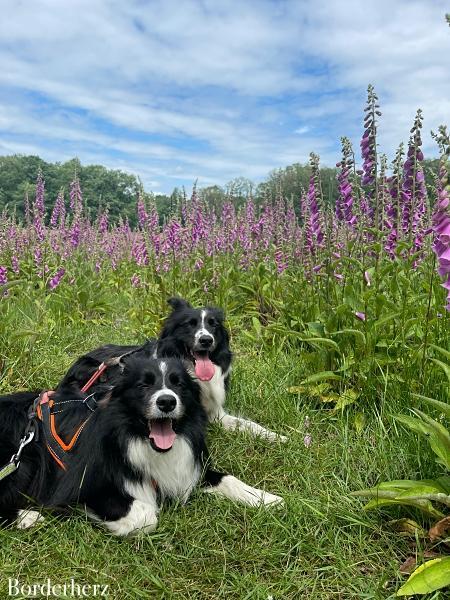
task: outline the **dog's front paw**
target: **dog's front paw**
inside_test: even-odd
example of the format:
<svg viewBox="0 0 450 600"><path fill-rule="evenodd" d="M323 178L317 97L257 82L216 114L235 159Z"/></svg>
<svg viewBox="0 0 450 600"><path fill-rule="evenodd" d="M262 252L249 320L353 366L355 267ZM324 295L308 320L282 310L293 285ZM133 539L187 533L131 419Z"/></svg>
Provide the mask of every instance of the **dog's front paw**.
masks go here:
<svg viewBox="0 0 450 600"><path fill-rule="evenodd" d="M39 523L44 522L44 517L38 511L32 510L19 510L18 515L16 523L17 529L27 529L32 527Z"/></svg>
<svg viewBox="0 0 450 600"><path fill-rule="evenodd" d="M262 435L262 437L263 437L269 441L274 443L276 442L280 442L284 443L288 441L288 437L284 435L278 434L274 432L270 431L267 431L267 433Z"/></svg>
<svg viewBox="0 0 450 600"><path fill-rule="evenodd" d="M282 507L285 504L283 498L279 496L261 490L260 505L269 506L273 506L277 505Z"/></svg>

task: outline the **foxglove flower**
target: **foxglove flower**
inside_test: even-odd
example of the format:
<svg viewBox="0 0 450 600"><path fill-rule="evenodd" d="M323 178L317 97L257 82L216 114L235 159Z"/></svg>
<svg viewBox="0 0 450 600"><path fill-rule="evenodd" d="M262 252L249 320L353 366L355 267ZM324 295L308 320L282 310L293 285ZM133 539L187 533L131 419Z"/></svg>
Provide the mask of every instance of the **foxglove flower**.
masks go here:
<svg viewBox="0 0 450 600"><path fill-rule="evenodd" d="M58 269L54 276L50 279L48 285L51 290L55 289L60 283L65 274L65 269L63 268L59 268L61 269Z"/></svg>
<svg viewBox="0 0 450 600"><path fill-rule="evenodd" d="M340 168L337 178L338 182L338 189L339 195L336 204L335 214L337 221L346 223L350 228L354 228L357 218L353 211L353 191L352 176L354 168L354 155L350 140L345 137L341 138L342 150L342 157L341 162L336 165Z"/></svg>
<svg viewBox="0 0 450 600"><path fill-rule="evenodd" d="M437 185L437 199L432 218L432 228L434 235L433 249L436 255L438 262L438 273L444 280L442 286L447 290L447 299L446 310L450 312L450 197L448 181L447 158L450 154L450 138L445 127L441 125L438 134L432 134L436 140L441 151L441 155Z"/></svg>
<svg viewBox="0 0 450 600"><path fill-rule="evenodd" d="M366 189L365 200L366 204L362 205L363 210L367 215L370 225L374 225L378 228L378 222L377 173L377 144L376 140L377 126L376 118L381 115L379 108L377 96L372 85L368 85L368 96L366 108L363 110L366 114L364 120L364 132L360 145L363 162L362 171L362 186Z"/></svg>
<svg viewBox="0 0 450 600"><path fill-rule="evenodd" d="M36 183L36 190L34 207L34 211L35 217L40 217L38 218L43 219L45 212L45 198L44 200L45 192L45 184L42 172L39 167Z"/></svg>
<svg viewBox="0 0 450 600"><path fill-rule="evenodd" d="M61 189L57 197L51 216L50 223L53 228L57 228L58 221L62 229L64 227L65 217L65 210L64 193L62 189Z"/></svg>
<svg viewBox="0 0 450 600"><path fill-rule="evenodd" d="M394 160L392 164L393 174L388 181L389 191L389 199L386 206L385 213L384 227L387 233L386 241L384 247L392 259L394 258L401 226L400 220L401 216L401 198L402 174L404 151L403 144L401 144L398 149Z"/></svg>

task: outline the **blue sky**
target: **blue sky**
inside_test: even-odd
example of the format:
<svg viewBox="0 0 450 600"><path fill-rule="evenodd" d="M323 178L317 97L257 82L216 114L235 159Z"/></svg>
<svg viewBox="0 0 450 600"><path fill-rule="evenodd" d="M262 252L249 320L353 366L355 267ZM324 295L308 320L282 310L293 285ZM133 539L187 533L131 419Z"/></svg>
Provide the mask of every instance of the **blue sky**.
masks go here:
<svg viewBox="0 0 450 600"><path fill-rule="evenodd" d="M437 154L428 132L442 123L450 123L450 29L443 20L449 4L443 0L309 0L277 1L255 0L232 1L148 0L2 0L0 31L0 154L22 153L38 154L48 161L63 161L78 155L83 164L96 163L138 174L148 191L169 192L176 186L190 187L197 178L200 185L224 184L236 176L261 181L272 169L307 160L311 150L321 155L322 164L333 165L339 158L339 139L345 134L358 145L367 85L373 82L381 101L380 146L391 158L400 140L406 142L417 107L424 109L424 150L429 156Z"/></svg>

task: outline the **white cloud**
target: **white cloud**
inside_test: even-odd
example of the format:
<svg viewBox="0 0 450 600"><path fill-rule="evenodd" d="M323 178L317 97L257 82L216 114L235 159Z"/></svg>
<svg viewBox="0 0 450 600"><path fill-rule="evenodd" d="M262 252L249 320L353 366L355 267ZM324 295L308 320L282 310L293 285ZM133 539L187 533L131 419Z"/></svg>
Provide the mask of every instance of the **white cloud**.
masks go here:
<svg viewBox="0 0 450 600"><path fill-rule="evenodd" d="M2 148L32 148L45 157L67 156L69 150L83 160L120 165L167 191L176 183L199 177L221 184L238 175L260 180L269 170L293 162L306 162L310 151L320 152L323 163L336 163L340 136L349 135L357 145L366 86L371 81L379 93L383 114L379 129L381 146L391 155L399 141L406 141L416 108L423 107L425 118L425 151L435 152L427 131L450 118L450 80L448 73L450 34L444 20L445 2L438 0L369 0L287 2L214 0L176 2L172 0L74 0L65 3L58 0L3 0L0 27L0 125L3 135Z"/></svg>

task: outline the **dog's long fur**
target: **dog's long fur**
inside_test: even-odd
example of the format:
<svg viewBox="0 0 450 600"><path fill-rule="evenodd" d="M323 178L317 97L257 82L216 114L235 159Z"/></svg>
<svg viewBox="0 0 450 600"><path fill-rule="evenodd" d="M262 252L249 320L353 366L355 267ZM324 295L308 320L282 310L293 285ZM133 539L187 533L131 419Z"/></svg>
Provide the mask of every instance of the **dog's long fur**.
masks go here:
<svg viewBox="0 0 450 600"><path fill-rule="evenodd" d="M77 504L84 505L92 518L100 522L116 535L128 535L141 531L150 531L156 528L160 501L172 498L185 502L197 484L202 483L204 489L251 505L279 503L280 498L248 486L231 476L211 470L205 440L207 417L201 402L199 385L187 372L182 362L176 358L153 359L143 352L134 352L123 358L113 370L114 386L98 384L95 392L100 404L88 421L74 449L67 456L67 471L62 470L47 451L41 424L38 439L24 449L18 470L0 482L0 518L9 520L19 517L19 527L31 526L40 519L38 512L28 510L33 504L39 507L65 507ZM17 449L27 423L27 412L38 392L31 392L0 397L0 466L6 463ZM62 439L69 439L85 417L88 410L82 401L87 396L79 391L79 382L74 377L67 375L52 398L56 404L66 401L57 417L57 427ZM164 451L150 439L152 422L170 419L176 436L170 447Z"/></svg>
<svg viewBox="0 0 450 600"><path fill-rule="evenodd" d="M87 380L100 363L128 353L143 352L149 356L168 357L180 357L185 361L193 378L197 380L200 386L202 403L210 421L218 421L225 429L236 430L243 430L272 441L285 441L286 438L248 419L228 414L224 407L231 369L232 355L229 344L229 334L224 324L224 314L221 309L214 307L194 308L186 301L180 298L171 298L168 302L172 308L172 312L166 320L158 340L150 340L142 346L130 346L108 345L100 347L78 359L68 372L68 376L75 378L81 385ZM211 360L215 367L214 376L208 381L199 380L195 373L196 354L203 354ZM109 369L104 376L104 381L114 381L114 369ZM202 347L202 340L209 344Z"/></svg>

